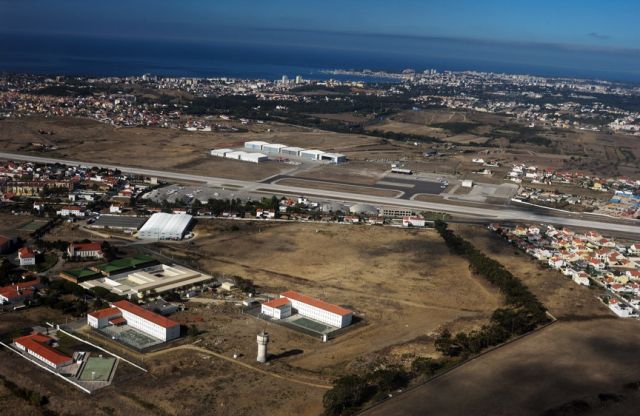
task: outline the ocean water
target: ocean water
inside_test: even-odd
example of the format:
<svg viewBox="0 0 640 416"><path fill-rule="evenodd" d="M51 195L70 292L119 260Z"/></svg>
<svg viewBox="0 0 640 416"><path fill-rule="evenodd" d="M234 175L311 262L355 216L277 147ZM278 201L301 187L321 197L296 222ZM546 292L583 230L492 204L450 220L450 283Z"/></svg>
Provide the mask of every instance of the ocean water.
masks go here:
<svg viewBox="0 0 640 416"><path fill-rule="evenodd" d="M640 56L623 54L596 53L552 47L508 45L483 42L472 43L447 39L380 37L334 34L321 36L303 33L282 33L265 41L242 38L229 40L230 37L200 40L130 39L50 35L0 34L0 71L15 73L62 74L94 76L124 76L148 73L168 76L227 77L273 79L287 75L291 78L297 75L310 79L359 79L359 77L327 75L319 71L329 69L346 69L401 70L409 67L421 71L430 67L439 70L473 70L551 76L562 76L640 82Z"/></svg>

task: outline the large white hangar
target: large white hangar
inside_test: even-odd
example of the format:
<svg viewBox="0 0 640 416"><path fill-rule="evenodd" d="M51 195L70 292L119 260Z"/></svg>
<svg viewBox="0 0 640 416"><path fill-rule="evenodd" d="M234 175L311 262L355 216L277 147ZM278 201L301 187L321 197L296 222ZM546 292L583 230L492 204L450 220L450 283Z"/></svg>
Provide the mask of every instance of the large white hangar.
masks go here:
<svg viewBox="0 0 640 416"><path fill-rule="evenodd" d="M138 232L137 237L141 239L170 240L179 240L184 238L192 221L192 216L187 214L154 213Z"/></svg>

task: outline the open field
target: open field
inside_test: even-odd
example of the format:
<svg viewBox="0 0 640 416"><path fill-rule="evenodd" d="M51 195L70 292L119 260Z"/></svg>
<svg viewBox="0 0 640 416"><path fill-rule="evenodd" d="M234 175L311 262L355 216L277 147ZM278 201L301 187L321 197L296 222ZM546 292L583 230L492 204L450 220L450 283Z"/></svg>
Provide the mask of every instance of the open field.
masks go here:
<svg viewBox="0 0 640 416"><path fill-rule="evenodd" d="M516 276L521 279L559 321L547 328L476 358L444 376L416 388L366 412L367 415L400 414L412 415L433 414L464 415L472 413L479 415L518 415L635 414L640 397L636 390L626 388L625 384L640 381L639 358L637 352L640 347L639 324L637 320L618 319L595 298L600 290L579 286L559 273L542 267L482 227L452 224L451 228L489 255L502 263ZM466 392L462 398L459 394L460 390Z"/></svg>
<svg viewBox="0 0 640 416"><path fill-rule="evenodd" d="M305 371L333 376L340 373L358 357L424 338L444 325L468 328L484 323L491 312L501 304L501 296L481 279L471 274L466 263L451 255L435 231L415 231L368 226L246 223L215 221L199 221L196 228L199 238L186 249L176 245L166 246L171 255L194 258L205 270L230 276L236 275L254 280L263 292L275 294L288 289L295 290L352 308L363 321L345 334L326 344L273 325L267 328L273 335L274 345L286 351L298 349L305 352L286 359L288 365ZM220 347L229 353L238 350L251 356L255 353L255 332L266 324L243 318L246 323L222 314L205 314L203 330L234 342ZM206 311L201 308L192 314L199 316ZM431 347L424 340L419 343L426 348ZM200 253L197 259L188 253Z"/></svg>
<svg viewBox="0 0 640 416"><path fill-rule="evenodd" d="M27 215L16 215L6 212L0 212L0 234L10 236L18 236L26 239L33 230L29 229L34 225L34 218Z"/></svg>
<svg viewBox="0 0 640 416"><path fill-rule="evenodd" d="M257 180L290 169L289 165L273 162L255 164L209 157L208 151L213 148L230 147L242 147L243 141L260 140L310 148L347 153L351 149L360 145L371 145L379 142L379 138L334 133L275 123L267 125L272 131L266 131L265 125L260 125L259 130L242 133L193 132L156 128L117 128L94 121L83 119L47 119L35 117L0 120L0 141L7 152L19 151L70 159L139 166L152 169L164 169L206 175L248 180ZM32 143L56 146L57 150L46 152L39 152L30 147ZM39 129L55 131L54 136L43 136L38 133Z"/></svg>
<svg viewBox="0 0 640 416"><path fill-rule="evenodd" d="M364 413L371 416L392 414L413 415L435 414L458 415L578 415L635 415L640 398L637 389L624 388L625 384L640 381L640 356L636 353L640 347L640 325L637 320L626 320L610 318L575 322L559 322L541 331L478 358L444 376L397 397Z"/></svg>
<svg viewBox="0 0 640 416"><path fill-rule="evenodd" d="M287 414L316 415L321 412L321 399L324 389L302 386L247 370L211 356L186 350L165 353L146 361L150 373L143 373L123 363L119 366L113 384L89 396L46 373L34 365L25 365L25 360L4 350L0 354L3 363L0 374L11 379L17 384L46 395L50 401L47 408L64 415L105 415L124 416L134 414L174 415L183 414L230 415Z"/></svg>
<svg viewBox="0 0 640 416"><path fill-rule="evenodd" d="M175 415L182 414L233 415L284 414L318 415L321 411L321 398L326 389L291 382L229 363L214 356L178 348L147 355L143 364L149 369L149 373L144 373L121 361L112 385L100 390L89 396L5 349L0 349L0 374L20 386L37 392L48 397L50 402L46 408L65 415L82 415L86 414L124 416L135 414ZM0 332L7 334L30 325L41 325L44 321L65 322L65 317L56 311L44 308L34 308L2 315L0 321ZM5 391L0 382L0 404L17 405L20 401ZM62 349L79 342L65 336ZM139 361L139 356L135 352L123 353ZM86 350L93 349L85 344L79 344ZM256 359L250 356L248 361L252 363ZM20 408L25 409L26 401ZM262 395L256 397L258 390ZM255 333L252 340L255 345Z"/></svg>
<svg viewBox="0 0 640 416"><path fill-rule="evenodd" d="M544 267L524 253L516 249L484 227L469 225L452 225L451 228L470 241L478 248L501 263L516 276L522 280L548 309L555 316L560 319L580 319L613 317L614 315L609 309L596 299L601 289L579 286L558 271L551 270Z"/></svg>
<svg viewBox="0 0 640 416"><path fill-rule="evenodd" d="M499 159L506 163L524 163L547 167L588 172L606 176L617 175L628 175L637 176L640 172L637 161L640 156L640 143L637 138L629 135L603 133L570 129L532 128L519 125L512 117L502 115L460 110L442 109L429 109L417 111L404 111L390 116L384 120L367 126L368 131L376 130L434 137L449 143L463 147L473 142L476 146L465 148L468 152L464 159L480 156ZM461 166L460 171L466 172L465 166Z"/></svg>

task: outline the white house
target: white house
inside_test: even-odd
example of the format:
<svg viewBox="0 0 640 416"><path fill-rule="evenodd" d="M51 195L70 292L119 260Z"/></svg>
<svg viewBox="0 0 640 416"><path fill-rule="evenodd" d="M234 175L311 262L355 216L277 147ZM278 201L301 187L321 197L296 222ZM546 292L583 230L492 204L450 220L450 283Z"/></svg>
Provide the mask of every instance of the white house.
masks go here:
<svg viewBox="0 0 640 416"><path fill-rule="evenodd" d="M564 261L562 258L555 256L548 260L548 265L553 268L555 269L559 269L564 266Z"/></svg>
<svg viewBox="0 0 640 416"><path fill-rule="evenodd" d="M281 294L280 296L289 300L293 309L301 315L332 326L340 328L350 325L353 317L353 312L345 308L322 301L299 293L294 291L288 291Z"/></svg>
<svg viewBox="0 0 640 416"><path fill-rule="evenodd" d="M115 325L126 324L145 333L146 334L163 341L168 341L180 337L180 327L179 323L157 314L142 308L127 301L118 301L113 303L112 307L90 313L87 316L87 322L89 326L99 329L109 325Z"/></svg>
<svg viewBox="0 0 640 416"><path fill-rule="evenodd" d="M69 257L92 258L101 258L103 255L100 243L70 243L67 249L67 253Z"/></svg>
<svg viewBox="0 0 640 416"><path fill-rule="evenodd" d="M29 248L28 247L24 247L19 249L18 253L18 257L20 265L21 266L32 266L36 264L36 256L34 252Z"/></svg>
<svg viewBox="0 0 640 416"><path fill-rule="evenodd" d="M291 306L291 302L286 298L277 298L264 303L261 306L261 313L274 319L282 319L291 316L292 309Z"/></svg>
<svg viewBox="0 0 640 416"><path fill-rule="evenodd" d="M58 212L57 210L57 215L64 216L70 216L83 217L84 215L84 211L81 207L73 205L63 206Z"/></svg>
<svg viewBox="0 0 640 416"><path fill-rule="evenodd" d="M404 216L402 220L402 223L403 227L425 227L426 223L425 219L421 217L417 216Z"/></svg>
<svg viewBox="0 0 640 416"><path fill-rule="evenodd" d="M259 208L256 211L256 217L259 217L269 219L274 219L276 214L274 210L266 210Z"/></svg>

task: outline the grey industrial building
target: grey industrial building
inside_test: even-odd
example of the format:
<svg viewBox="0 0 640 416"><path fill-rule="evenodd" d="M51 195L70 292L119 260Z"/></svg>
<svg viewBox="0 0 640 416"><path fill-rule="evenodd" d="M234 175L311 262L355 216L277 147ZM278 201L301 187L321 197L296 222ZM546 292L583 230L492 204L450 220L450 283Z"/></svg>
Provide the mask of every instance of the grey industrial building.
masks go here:
<svg viewBox="0 0 640 416"><path fill-rule="evenodd" d="M192 221L192 215L182 214L155 213L150 218L138 232L137 237L141 239L170 240L179 240L184 238Z"/></svg>

